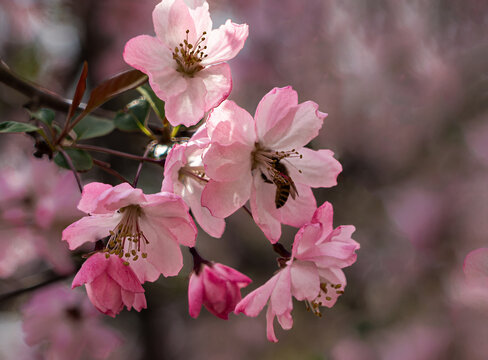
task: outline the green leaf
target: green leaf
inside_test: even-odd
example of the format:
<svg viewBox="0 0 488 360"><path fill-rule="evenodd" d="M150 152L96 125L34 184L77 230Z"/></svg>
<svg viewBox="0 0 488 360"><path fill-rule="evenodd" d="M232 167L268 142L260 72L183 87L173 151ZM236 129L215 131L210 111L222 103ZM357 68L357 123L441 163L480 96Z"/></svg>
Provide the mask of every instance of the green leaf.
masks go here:
<svg viewBox="0 0 488 360"><path fill-rule="evenodd" d="M140 131L145 128L144 124L149 110L149 104L146 100L142 99L137 99L127 105L127 108L123 111L119 111L114 119L115 126L120 130L125 131Z"/></svg>
<svg viewBox="0 0 488 360"><path fill-rule="evenodd" d="M160 119L164 121L165 115L164 107L165 103L156 95L150 86L146 84L136 89L140 92L149 103L153 110Z"/></svg>
<svg viewBox="0 0 488 360"><path fill-rule="evenodd" d="M38 131L40 128L28 123L17 122L13 121L8 121L0 123L0 133L16 133L29 132Z"/></svg>
<svg viewBox="0 0 488 360"><path fill-rule="evenodd" d="M90 154L84 150L78 149L74 149L67 148L65 151L71 159L73 165L77 171L86 171L92 168L93 164L92 158ZM62 153L58 152L54 158L54 162L59 166L63 168L71 170Z"/></svg>
<svg viewBox="0 0 488 360"><path fill-rule="evenodd" d="M77 140L94 138L106 135L113 131L115 127L113 121L106 119L98 117L92 116L85 116L74 128L74 130L77 135Z"/></svg>
<svg viewBox="0 0 488 360"><path fill-rule="evenodd" d="M55 113L53 110L49 109L42 108L35 112L29 111L31 118L38 120L44 123L49 126L51 126L53 121L55 117Z"/></svg>

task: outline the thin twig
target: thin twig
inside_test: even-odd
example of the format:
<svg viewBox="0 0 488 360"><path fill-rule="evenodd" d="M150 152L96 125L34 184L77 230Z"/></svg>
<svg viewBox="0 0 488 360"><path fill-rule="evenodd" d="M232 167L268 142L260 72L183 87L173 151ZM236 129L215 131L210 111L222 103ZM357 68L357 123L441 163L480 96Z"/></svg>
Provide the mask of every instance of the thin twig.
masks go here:
<svg viewBox="0 0 488 360"><path fill-rule="evenodd" d="M61 275L57 275L39 283L30 286L15 290L5 294L1 294L0 297L0 302L2 302L22 294L22 293L32 291L50 284L59 281L64 280L72 276L73 274L71 273L69 274Z"/></svg>
<svg viewBox="0 0 488 360"><path fill-rule="evenodd" d="M78 173L73 164L71 159L64 149L61 148L61 147L57 150L62 154L73 173L77 182L80 192L81 194L83 190L83 187L81 183L81 180Z"/></svg>
<svg viewBox="0 0 488 360"><path fill-rule="evenodd" d="M141 160L138 167L134 180L133 185L134 189L137 185L144 161L142 160ZM153 148L157 142L155 141L153 141L147 145L144 153L143 158L147 158L147 156L149 153Z"/></svg>
<svg viewBox="0 0 488 360"><path fill-rule="evenodd" d="M144 156L140 156L119 151L92 145L80 144L74 144L70 147L86 150L110 154L116 156L123 157L134 160L145 162L149 162L161 165L165 164L164 163L164 159L157 160L159 159L148 158Z"/></svg>
<svg viewBox="0 0 488 360"><path fill-rule="evenodd" d="M16 90L32 100L30 104L31 108L47 107L57 111L68 112L71 105L71 100L65 98L58 94L28 80L22 78L13 72L11 70L6 63L0 60L0 82L3 83L9 87ZM92 114L106 117L113 118L115 113L101 109L95 109ZM81 102L77 110L83 111L87 105Z"/></svg>
<svg viewBox="0 0 488 360"><path fill-rule="evenodd" d="M100 169L116 177L123 182L126 182L130 184L130 183L131 182L118 172L110 167L110 164L108 164L102 161L95 159L93 159L93 161L94 165L98 166Z"/></svg>

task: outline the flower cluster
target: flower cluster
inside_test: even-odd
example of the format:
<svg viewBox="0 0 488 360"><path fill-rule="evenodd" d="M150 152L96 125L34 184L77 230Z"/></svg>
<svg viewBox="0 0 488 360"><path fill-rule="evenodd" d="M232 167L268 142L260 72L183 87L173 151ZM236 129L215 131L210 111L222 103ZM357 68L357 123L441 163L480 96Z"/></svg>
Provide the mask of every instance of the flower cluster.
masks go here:
<svg viewBox="0 0 488 360"><path fill-rule="evenodd" d="M319 133L327 116L314 101L299 102L297 92L290 86L272 89L261 99L253 116L228 98L232 88L230 66L225 62L238 55L248 36L248 25L234 24L230 19L217 29L213 29L208 3L203 0L162 0L153 10L154 36L142 35L127 41L123 55L125 61L135 69L126 78L119 76L93 90L84 112L70 119L84 92L87 69L85 64L63 131L51 127L53 119L32 115L48 127L54 138L50 141L44 132L34 135L38 155L57 155L57 165L70 168L74 172L82 193L77 208L86 215L63 230L62 237L71 250L80 250L86 259L72 281L72 288L85 286L89 300L102 313L114 317L125 308L140 311L147 307L144 284L165 277L178 275L183 266L181 246L189 248L194 264L188 287L189 314L198 318L202 305L218 318L227 319L232 312L255 316L267 305L268 340L276 342L273 324L275 316L285 330L292 327L292 297L305 302L313 313L321 315L320 306L332 307L347 285L342 269L354 263L359 246L351 237L354 226L332 227L332 205L325 203L318 208L312 189L336 186L342 166L328 149L313 150L307 146ZM83 137L98 136L98 130L80 122L94 105L147 80L152 89L139 88L162 121L167 134L158 141L169 150L160 161L151 157L150 146L143 157L128 156L141 162L133 184L126 181L114 186L94 181L83 186L69 152L95 148L78 143ZM248 212L279 255L279 271L266 283L242 299L241 290L252 282L250 278L231 267L204 259L196 250L197 229L194 219L209 236L220 238L225 231L225 219L241 208ZM160 192L147 194L136 186L143 162L150 160L165 166ZM48 228L62 198L42 197L34 217L40 228ZM72 322L65 326L71 329L84 313L71 307L71 300L67 298L67 309L53 312L52 317ZM280 242L282 224L299 228L290 254ZM28 339L30 343L49 341L54 350L57 346L58 330L54 330L43 339ZM26 333L41 326L33 319L35 311L27 307ZM23 212L10 210L0 215L22 220ZM155 141L147 123L138 122L138 126ZM188 139L179 142L178 133L183 126ZM96 163L112 174L116 171L98 161ZM41 128L24 126L27 132ZM7 187L0 176L0 189ZM171 138L172 144L164 143L163 138ZM111 154L125 154L108 149ZM88 337L87 344L97 339Z"/></svg>
<svg viewBox="0 0 488 360"><path fill-rule="evenodd" d="M114 316L124 308L140 310L147 307L142 283L155 281L160 276L176 276L184 264L180 246L188 246L194 260L194 270L190 278L188 292L190 316L198 317L202 304L213 314L226 320L232 311L255 317L268 301L268 340L277 341L272 324L275 316L286 330L291 327L292 296L305 301L314 313L320 315L320 306L331 307L343 291L347 281L341 269L354 263L359 245L349 237L355 229L351 225L332 229L332 207L328 202L318 208L311 188L335 186L342 168L329 149L313 150L306 147L318 134L327 115L318 110L319 106L310 100L299 104L297 92L290 87L274 88L259 101L254 117L228 98L232 86L230 67L224 62L233 58L241 50L248 35L248 25L237 25L229 21L213 31L207 1L164 0L152 11L156 37L144 35L132 39L126 44L124 58L127 63L148 75L149 82L156 95L164 100L165 116L172 126L190 126L202 122L189 140L172 146L166 157L161 192L148 195L125 182L116 186L94 182L84 186L78 208L88 215L64 229L63 238L73 250L85 243L96 243L95 251L83 265L73 281L73 288L85 284L89 299L103 313ZM286 254L280 260L281 270L264 285L241 300L240 290L251 283L251 279L230 267L203 259L195 248L197 230L189 211L204 231L214 237L221 237L225 228L225 219L250 201L251 216L269 241ZM281 223L300 228L290 255L278 242L281 236Z"/></svg>

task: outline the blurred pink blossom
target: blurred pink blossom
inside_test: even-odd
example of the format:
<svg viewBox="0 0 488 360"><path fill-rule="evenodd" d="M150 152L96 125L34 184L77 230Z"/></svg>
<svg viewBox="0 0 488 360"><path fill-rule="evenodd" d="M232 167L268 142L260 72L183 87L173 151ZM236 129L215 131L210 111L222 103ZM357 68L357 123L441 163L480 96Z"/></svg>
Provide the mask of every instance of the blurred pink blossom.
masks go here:
<svg viewBox="0 0 488 360"><path fill-rule="evenodd" d="M121 344L121 340L115 332L102 324L98 315L88 300L79 293L60 285L56 285L38 291L23 308L23 327L26 343L31 346L40 345L39 350L45 359L69 359L76 360L89 356L94 359L105 359Z"/></svg>

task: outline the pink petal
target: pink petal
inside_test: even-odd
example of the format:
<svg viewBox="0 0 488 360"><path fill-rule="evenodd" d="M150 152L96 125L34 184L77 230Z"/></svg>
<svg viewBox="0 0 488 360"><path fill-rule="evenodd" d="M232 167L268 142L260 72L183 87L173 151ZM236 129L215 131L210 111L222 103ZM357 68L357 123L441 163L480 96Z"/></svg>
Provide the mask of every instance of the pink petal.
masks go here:
<svg viewBox="0 0 488 360"><path fill-rule="evenodd" d="M115 214L99 214L91 216L86 216L64 229L62 233L62 240L67 241L69 245L70 250L74 250L86 242L94 242L103 238L109 235L109 231L115 228L121 218L121 214L113 213Z"/></svg>
<svg viewBox="0 0 488 360"><path fill-rule="evenodd" d="M237 105L233 101L227 100L211 112L207 120L207 131L212 143L217 142L221 145L229 145L235 142L246 144L251 148L253 148L256 141L255 125L254 120L248 112Z"/></svg>
<svg viewBox="0 0 488 360"><path fill-rule="evenodd" d="M195 77L201 78L204 84L206 90L205 103L205 112L216 107L229 96L232 88L232 79L229 64L224 63L212 66L210 66L196 73Z"/></svg>
<svg viewBox="0 0 488 360"><path fill-rule="evenodd" d="M315 212L311 223L317 223L321 224L324 234L327 234L333 231L333 209L332 204L328 202L324 202Z"/></svg>
<svg viewBox="0 0 488 360"><path fill-rule="evenodd" d="M100 253L96 253L88 258L83 264L78 272L74 278L72 284L72 288L78 287L84 284L92 282L103 273L104 273L111 262L107 259L106 259L104 254Z"/></svg>
<svg viewBox="0 0 488 360"><path fill-rule="evenodd" d="M245 204L250 197L251 187L250 185L251 177L244 174L241 178L230 182L218 182L210 180L205 187L202 193L201 204L209 209L212 215L221 218L229 216Z"/></svg>
<svg viewBox="0 0 488 360"><path fill-rule="evenodd" d="M143 309L145 309L147 308L147 304L145 294L143 293L137 293L136 292L134 301L133 306L134 309L139 312Z"/></svg>
<svg viewBox="0 0 488 360"><path fill-rule="evenodd" d="M212 29L212 21L210 17L209 8L209 4L205 1L193 1L185 0L185 2L189 8L190 14L195 24L195 30L197 37L201 36L206 31L207 35L203 37L207 38Z"/></svg>
<svg viewBox="0 0 488 360"><path fill-rule="evenodd" d="M81 199L78 205L78 209L88 214L93 213L98 207L98 199L102 193L103 193L107 190L112 188L112 185L97 182L93 182L84 186L82 192ZM104 213L108 213L109 211L105 209Z"/></svg>
<svg viewBox="0 0 488 360"><path fill-rule="evenodd" d="M276 185L267 183L265 183L261 177L260 173L256 171L254 174L250 202L252 215L256 223L260 228L271 243L276 243L279 239L281 235L281 227L279 211L276 207L275 203Z"/></svg>
<svg viewBox="0 0 488 360"><path fill-rule="evenodd" d="M171 50L157 38L146 35L142 35L131 39L127 43L125 47L123 56L126 63L148 75L150 84L157 96L166 101L168 99L181 93L187 89L187 83L182 74L176 71L177 67L177 62L173 59Z"/></svg>
<svg viewBox="0 0 488 360"><path fill-rule="evenodd" d="M192 179L188 179L184 191L184 199L189 206L195 219L205 232L214 237L219 238L221 237L225 229L225 220L220 218L214 217L207 208L201 205L201 200L203 188L202 184Z"/></svg>
<svg viewBox="0 0 488 360"><path fill-rule="evenodd" d="M186 145L175 144L168 153L165 161L164 172L164 176L161 191L170 192L174 192L174 187L179 181L179 171L187 162L185 154Z"/></svg>
<svg viewBox="0 0 488 360"><path fill-rule="evenodd" d="M190 277L188 291L189 313L193 318L197 318L199 315L203 301L203 293L204 291L202 278L194 273L192 273Z"/></svg>
<svg viewBox="0 0 488 360"><path fill-rule="evenodd" d="M283 88L274 88L264 96L257 106L255 117L257 133L259 140L266 144L273 144L281 138L290 127L294 117L287 117L291 110L297 106L298 102L298 96L291 86L288 86Z"/></svg>
<svg viewBox="0 0 488 360"><path fill-rule="evenodd" d="M121 296L120 287L110 278L107 275L103 274L95 278L93 282L86 284L86 288L88 296L94 305L102 312L113 317L123 309L123 305Z"/></svg>
<svg viewBox="0 0 488 360"><path fill-rule="evenodd" d="M275 313L279 315L292 311L291 277L290 272L290 266L289 265L278 273L279 277L271 294L270 301L270 305Z"/></svg>
<svg viewBox="0 0 488 360"><path fill-rule="evenodd" d="M146 261L151 263L164 277L172 276L176 276L183 265L183 259L179 245L173 237L174 235L170 233L163 227L147 222L141 223L141 229L150 243L147 246L147 257ZM142 262L143 259L138 259ZM141 277L138 273L138 277L141 278Z"/></svg>
<svg viewBox="0 0 488 360"><path fill-rule="evenodd" d="M279 212L281 223L296 227L302 226L310 221L316 209L316 199L310 187L299 183L295 183L298 194L294 200L290 195L284 206L279 209Z"/></svg>
<svg viewBox="0 0 488 360"><path fill-rule="evenodd" d="M264 97L258 106L255 117L260 141L266 146L275 150L288 150L301 148L307 144L317 136L326 115L318 111L318 106L315 102L308 101L297 105L297 93L290 87L276 88L272 90Z"/></svg>
<svg viewBox="0 0 488 360"><path fill-rule="evenodd" d="M129 205L136 205L144 202L146 199L141 189L134 188L129 184L124 182L108 190L102 194L99 198L98 206L96 211L98 212L100 208L101 209L110 211L114 212L120 209Z"/></svg>
<svg viewBox="0 0 488 360"><path fill-rule="evenodd" d="M288 166L287 168L292 179L296 182L306 184L312 187L331 187L337 185L337 177L342 170L342 166L333 156L333 152L329 150L320 150L316 151L306 148L301 148L298 151L302 157L290 157L286 159L293 166Z"/></svg>
<svg viewBox="0 0 488 360"><path fill-rule="evenodd" d="M276 337L274 330L274 320L275 314L273 311L271 306L268 306L266 314L267 330L267 339L272 342L278 342L278 340Z"/></svg>
<svg viewBox="0 0 488 360"><path fill-rule="evenodd" d="M291 281L291 290L293 295L296 299L301 301L305 299L311 301L317 297L320 291L320 280L316 266L310 262L295 261L290 265Z"/></svg>
<svg viewBox="0 0 488 360"><path fill-rule="evenodd" d="M249 31L247 24L234 24L229 18L224 25L222 25L217 29L212 30L210 34L208 34L207 47L207 51L208 57L201 62L205 65L214 64L229 60L235 57L243 47L246 39L247 39Z"/></svg>
<svg viewBox="0 0 488 360"><path fill-rule="evenodd" d="M184 79L187 84L186 91L171 96L166 100L165 107L166 116L171 125L175 126L182 125L189 127L196 124L201 120L208 109L206 107L205 100L207 93L203 80L197 77L189 78L185 77Z"/></svg>
<svg viewBox="0 0 488 360"><path fill-rule="evenodd" d="M166 0L160 2L155 8L152 14L155 32L158 38L166 44L171 50L178 46L187 37L186 30L189 30L188 39L189 43L194 44L197 37L202 34L196 34L195 24L193 19L190 14L188 7L183 0Z"/></svg>
<svg viewBox="0 0 488 360"><path fill-rule="evenodd" d="M251 160L251 153L252 149L247 145L236 142L227 146L223 146L218 143L212 143L206 152L204 157L205 169L205 173L210 179L221 182L228 181L233 181L239 179L245 174L250 174L252 165Z"/></svg>
<svg viewBox="0 0 488 360"><path fill-rule="evenodd" d="M241 288L245 287L253 281L248 277L240 272L230 267L226 266L222 264L216 263L217 264L213 264L213 270L217 272L223 277L227 279L229 281L237 283L240 289Z"/></svg>
<svg viewBox="0 0 488 360"><path fill-rule="evenodd" d="M322 234L322 230L319 224L308 224L300 228L295 237L293 245L292 254L293 257L302 260L309 260L315 256L315 252L317 248L316 244Z"/></svg>
<svg viewBox="0 0 488 360"><path fill-rule="evenodd" d="M144 292L144 290L130 266L123 265L123 260L117 256L110 256L110 258L106 260L110 261L110 265L107 269L107 274L123 289L130 292L135 293L140 293Z"/></svg>
<svg viewBox="0 0 488 360"><path fill-rule="evenodd" d="M286 313L278 315L277 316L278 321L281 326L284 330L288 330L292 328L293 324L293 319L290 312L286 312Z"/></svg>
<svg viewBox="0 0 488 360"><path fill-rule="evenodd" d="M252 317L256 317L261 311L264 307L268 301L271 295L274 290L275 286L279 279L279 273L277 273L266 282L266 283L249 294L237 304L234 313L236 314L243 313L248 316Z"/></svg>

